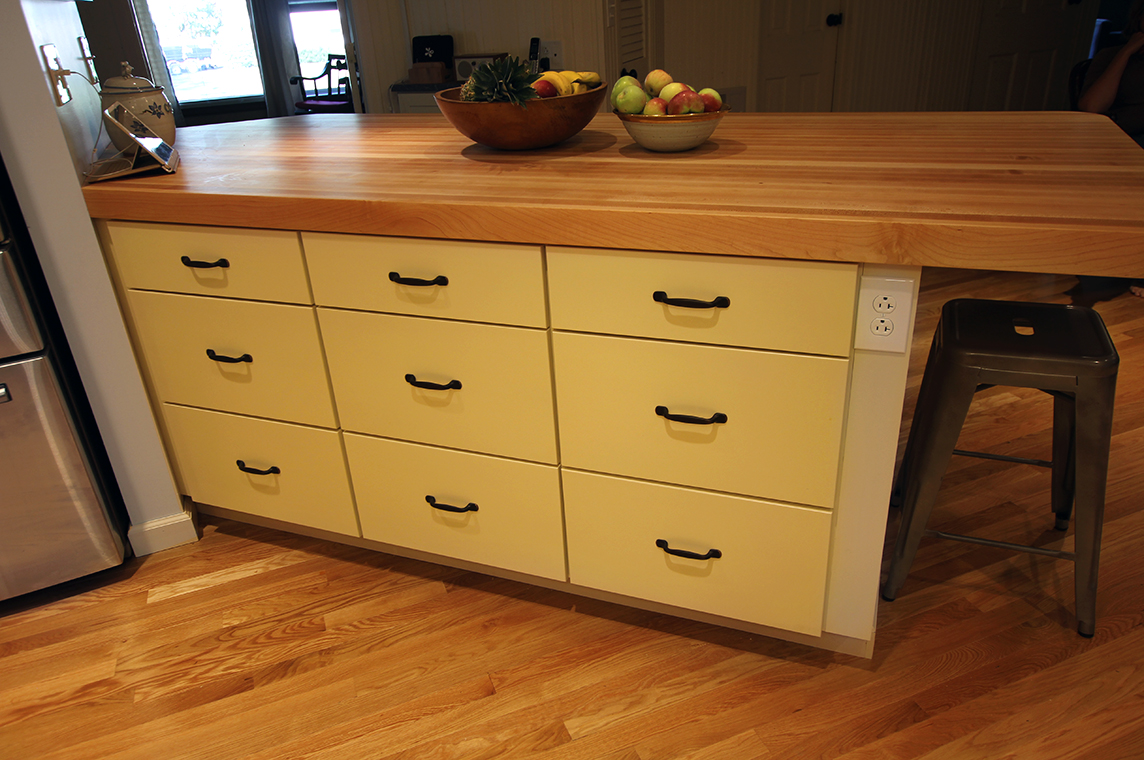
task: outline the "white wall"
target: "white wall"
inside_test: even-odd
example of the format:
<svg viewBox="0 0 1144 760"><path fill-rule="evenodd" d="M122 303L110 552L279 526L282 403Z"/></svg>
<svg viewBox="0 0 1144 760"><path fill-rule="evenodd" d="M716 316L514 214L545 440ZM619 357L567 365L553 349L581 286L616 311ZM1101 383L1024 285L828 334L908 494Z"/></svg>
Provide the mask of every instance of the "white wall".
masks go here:
<svg viewBox="0 0 1144 760"><path fill-rule="evenodd" d="M504 53L527 59L530 38L535 37L562 42L565 69L604 71L603 28L603 0L588 3L584 0L480 0L353 0L353 15L363 81L370 113L389 112L388 87L405 79L412 64L409 42L415 36L445 34L453 35L455 54Z"/></svg>
<svg viewBox="0 0 1144 760"><path fill-rule="evenodd" d="M77 39L84 34L73 2L65 0L1 0L0 11L0 147L113 466L133 525L129 537L137 555L196 539L189 517L183 513L123 324L104 262L81 192L80 174L88 163L99 122L98 98L91 87L76 76L68 78L74 100L57 109L38 47L43 44L56 44L65 68L84 71Z"/></svg>
<svg viewBox="0 0 1144 760"><path fill-rule="evenodd" d="M1099 0L1021 0L710 0L700 3L677 0L646 0L662 24L658 49L662 51L649 65L664 68L681 80L730 92L736 109L756 110L762 101L760 63L762 13L800 14L800 23L824 20L828 12L843 12L834 67L833 111L964 110L982 108L1065 108L1067 70L1083 56L1083 43L1091 31ZM562 40L568 69L594 69L613 81L619 71L606 71L602 11L606 0L554 0L547 2L512 0L352 0L366 87L370 90L370 111L388 110L387 87L407 76L411 36L452 33L458 53L506 52L525 56L529 36ZM991 91L1009 88L1009 80L996 75L996 70L1012 64L1016 83L1052 81L1047 97L996 101Z"/></svg>

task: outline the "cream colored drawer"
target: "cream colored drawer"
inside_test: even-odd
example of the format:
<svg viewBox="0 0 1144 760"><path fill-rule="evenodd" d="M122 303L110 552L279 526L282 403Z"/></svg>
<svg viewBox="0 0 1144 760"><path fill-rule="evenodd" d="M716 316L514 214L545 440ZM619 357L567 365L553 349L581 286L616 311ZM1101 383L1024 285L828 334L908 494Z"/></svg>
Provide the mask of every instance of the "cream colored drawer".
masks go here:
<svg viewBox="0 0 1144 760"><path fill-rule="evenodd" d="M787 261L693 255L629 252L549 247L547 253L552 325L557 329L648 337L849 357L851 345L858 271L854 264ZM654 300L658 292L661 299L696 301L695 308Z"/></svg>
<svg viewBox="0 0 1144 760"><path fill-rule="evenodd" d="M811 635L821 634L831 523L829 512L565 470L563 475L570 581L574 584ZM702 559L668 553L682 551L705 558L714 550L721 556Z"/></svg>
<svg viewBox="0 0 1144 760"><path fill-rule="evenodd" d="M303 304L312 303L298 232L122 222L112 221L107 226L113 256L123 288L141 289Z"/></svg>
<svg viewBox="0 0 1144 760"><path fill-rule="evenodd" d="M539 248L512 245L303 232L302 236L317 305L404 314L537 327L546 326L543 266Z"/></svg>
<svg viewBox="0 0 1144 760"><path fill-rule="evenodd" d="M163 411L172 446L188 495L198 502L347 535L360 536L338 432L165 404Z"/></svg>
<svg viewBox="0 0 1144 760"><path fill-rule="evenodd" d="M342 427L348 430L556 464L556 443L547 334L540 330L318 308L319 317ZM419 387L427 383L442 387Z"/></svg>
<svg viewBox="0 0 1144 760"><path fill-rule="evenodd" d="M131 290L128 299L140 347L160 400L327 427L337 427L313 307L293 306Z"/></svg>
<svg viewBox="0 0 1144 760"><path fill-rule="evenodd" d="M826 507L834 504L848 372L848 360L726 348L556 332L553 339L562 462L565 466ZM659 413L710 420L722 414L727 419L706 424L671 419Z"/></svg>
<svg viewBox="0 0 1144 760"><path fill-rule="evenodd" d="M350 434L344 436L365 538L444 556L553 579L566 580L558 468Z"/></svg>

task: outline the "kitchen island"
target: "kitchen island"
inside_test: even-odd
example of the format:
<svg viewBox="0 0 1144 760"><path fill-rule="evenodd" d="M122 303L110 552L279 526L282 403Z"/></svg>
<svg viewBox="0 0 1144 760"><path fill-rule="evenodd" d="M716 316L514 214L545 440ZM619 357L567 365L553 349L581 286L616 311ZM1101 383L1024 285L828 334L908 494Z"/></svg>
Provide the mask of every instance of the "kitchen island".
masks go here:
<svg viewBox="0 0 1144 760"><path fill-rule="evenodd" d="M868 654L872 648L881 547L898 436L918 275L923 265L1131 277L1144 269L1144 154L1105 117L1071 113L729 114L707 144L684 154L653 154L633 145L616 118L601 114L577 137L543 152L503 153L470 144L440 117L419 115L302 117L184 129L179 134L180 170L85 187L180 489L207 510L728 625L841 651ZM271 441L281 450L254 453Z"/></svg>

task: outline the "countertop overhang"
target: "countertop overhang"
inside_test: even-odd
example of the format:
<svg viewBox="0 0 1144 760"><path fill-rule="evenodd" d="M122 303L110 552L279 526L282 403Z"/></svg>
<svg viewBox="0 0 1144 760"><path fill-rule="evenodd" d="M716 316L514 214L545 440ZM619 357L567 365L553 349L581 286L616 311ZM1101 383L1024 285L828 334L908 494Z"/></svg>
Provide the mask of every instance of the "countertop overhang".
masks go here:
<svg viewBox="0 0 1144 760"><path fill-rule="evenodd" d="M438 115L312 115L179 129L176 146L182 157L177 173L141 175L86 186L83 191L92 218L767 257L1113 276L1144 275L1144 151L1104 116L1068 112L927 112L923 113L728 114L707 144L686 153L656 154L635 146L613 114L599 114L581 134L553 148L522 152L495 151L473 144Z"/></svg>

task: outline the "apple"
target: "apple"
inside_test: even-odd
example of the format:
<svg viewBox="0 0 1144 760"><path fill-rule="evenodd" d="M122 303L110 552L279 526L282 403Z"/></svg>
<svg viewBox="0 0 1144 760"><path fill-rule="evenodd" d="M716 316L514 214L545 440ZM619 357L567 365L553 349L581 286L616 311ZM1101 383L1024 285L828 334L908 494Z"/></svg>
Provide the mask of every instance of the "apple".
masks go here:
<svg viewBox="0 0 1144 760"><path fill-rule="evenodd" d="M650 98L654 98L658 96L663 88L674 81L671 76L661 69L655 69L646 76L644 82L644 89Z"/></svg>
<svg viewBox="0 0 1144 760"><path fill-rule="evenodd" d="M536 91L539 98L548 98L557 96L558 92L554 84L550 81L546 79L539 79L531 85Z"/></svg>
<svg viewBox="0 0 1144 760"><path fill-rule="evenodd" d="M693 89L685 84L678 82L671 82L663 87L657 96L661 98L670 105L671 100L680 92Z"/></svg>
<svg viewBox="0 0 1144 760"><path fill-rule="evenodd" d="M668 114L674 115L692 113L702 113L705 109L703 99L698 93L691 90L684 90L675 95L668 103Z"/></svg>
<svg viewBox="0 0 1144 760"><path fill-rule="evenodd" d="M627 86L617 94L616 99L615 108L622 113L633 114L641 113L647 101L647 95L639 84Z"/></svg>
<svg viewBox="0 0 1144 760"><path fill-rule="evenodd" d="M644 107L642 114L647 115L663 115L667 113L667 104L662 98L656 97L648 100Z"/></svg>
<svg viewBox="0 0 1144 760"><path fill-rule="evenodd" d="M700 89L698 93L703 100L705 107L705 111L709 112L718 111L722 108L723 103L721 95L715 90L711 88Z"/></svg>
<svg viewBox="0 0 1144 760"><path fill-rule="evenodd" d="M641 86L639 81L636 78L629 75L626 75L619 78L613 86L611 97L611 104L614 109L616 106L616 100L619 93L628 86Z"/></svg>

